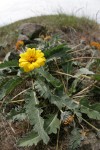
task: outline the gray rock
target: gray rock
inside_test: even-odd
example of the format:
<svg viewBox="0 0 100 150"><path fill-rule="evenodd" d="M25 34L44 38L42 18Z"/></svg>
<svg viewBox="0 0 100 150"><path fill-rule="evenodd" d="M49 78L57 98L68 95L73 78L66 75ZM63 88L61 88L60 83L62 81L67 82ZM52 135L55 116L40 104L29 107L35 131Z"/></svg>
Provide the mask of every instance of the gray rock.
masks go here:
<svg viewBox="0 0 100 150"><path fill-rule="evenodd" d="M93 34L91 34L92 40L93 41L99 42L100 44L100 30L98 31L93 32Z"/></svg>
<svg viewBox="0 0 100 150"><path fill-rule="evenodd" d="M84 140L84 142L83 140L81 147L77 150L100 150L100 141L97 137L95 133L92 132L90 133L89 134Z"/></svg>
<svg viewBox="0 0 100 150"><path fill-rule="evenodd" d="M39 35L44 29L45 28L41 25L40 25L33 23L24 23L26 24L22 24L19 28L19 32L24 35L30 38L31 39L33 39L39 36Z"/></svg>
<svg viewBox="0 0 100 150"><path fill-rule="evenodd" d="M30 39L25 35L21 34L20 34L19 34L18 38L18 42L19 40L26 41Z"/></svg>

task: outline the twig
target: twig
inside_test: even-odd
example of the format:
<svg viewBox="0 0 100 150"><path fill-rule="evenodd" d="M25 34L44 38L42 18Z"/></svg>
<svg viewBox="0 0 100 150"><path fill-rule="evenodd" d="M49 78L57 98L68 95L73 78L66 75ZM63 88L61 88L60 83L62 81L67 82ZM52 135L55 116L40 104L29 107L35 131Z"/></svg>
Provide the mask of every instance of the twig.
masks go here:
<svg viewBox="0 0 100 150"><path fill-rule="evenodd" d="M22 102L25 100L23 99L19 100L9 102L11 103L15 103Z"/></svg>
<svg viewBox="0 0 100 150"><path fill-rule="evenodd" d="M83 77L89 79L93 79L90 77L85 75L81 75L78 77L70 74L64 73L65 72L56 71L52 71L63 75L64 75L74 78L82 80L79 78L79 77Z"/></svg>
<svg viewBox="0 0 100 150"><path fill-rule="evenodd" d="M93 128L98 132L100 131L99 129L94 126L86 120L85 119L81 117L83 121L87 123L87 124Z"/></svg>
<svg viewBox="0 0 100 150"><path fill-rule="evenodd" d="M94 83L87 87L82 90L73 96L77 96L83 93L88 90L95 84L96 84L97 81L94 82Z"/></svg>
<svg viewBox="0 0 100 150"><path fill-rule="evenodd" d="M84 49L80 49L82 50L78 50L70 52L69 54L78 53L76 52L84 51Z"/></svg>
<svg viewBox="0 0 100 150"><path fill-rule="evenodd" d="M75 76L62 72L58 71L54 71L54 72L64 75L74 78L79 78L77 77L73 77Z"/></svg>
<svg viewBox="0 0 100 150"><path fill-rule="evenodd" d="M91 57L77 57L79 58L73 58L61 64L64 64L71 61L83 59L91 59ZM100 57L92 57L94 59L100 59Z"/></svg>
<svg viewBox="0 0 100 150"><path fill-rule="evenodd" d="M87 96L88 98L88 95L80 95L78 96L74 96L73 99L85 97Z"/></svg>
<svg viewBox="0 0 100 150"><path fill-rule="evenodd" d="M71 51L78 47L78 46L83 45L81 43L77 45L72 48L71 47Z"/></svg>
<svg viewBox="0 0 100 150"><path fill-rule="evenodd" d="M30 87L22 91L12 98L11 101L12 101L17 97L25 92L30 89Z"/></svg>
<svg viewBox="0 0 100 150"><path fill-rule="evenodd" d="M60 129L59 127L57 134L57 139L56 150L58 150L59 146L59 137ZM61 122L60 120L60 124L61 126Z"/></svg>
<svg viewBox="0 0 100 150"><path fill-rule="evenodd" d="M4 120L5 120L9 126L13 134L15 135L15 131L9 122L5 119L4 119L5 117L4 113L1 113Z"/></svg>

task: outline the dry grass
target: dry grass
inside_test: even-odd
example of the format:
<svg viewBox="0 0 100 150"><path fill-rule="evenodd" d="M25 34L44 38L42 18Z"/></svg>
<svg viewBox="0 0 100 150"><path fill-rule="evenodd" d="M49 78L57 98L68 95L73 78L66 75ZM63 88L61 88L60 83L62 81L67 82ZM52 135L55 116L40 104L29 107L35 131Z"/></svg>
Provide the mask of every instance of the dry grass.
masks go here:
<svg viewBox="0 0 100 150"><path fill-rule="evenodd" d="M60 14L56 15L52 15L44 16L34 17L27 19L21 20L6 26L0 28L0 56L1 58L4 57L7 52L12 50L14 47L17 40L18 34L19 34L18 31L19 26L24 23L35 23L40 24L46 27L48 31L54 31L58 29L69 28L69 27L75 29L77 31L82 32L90 30L90 32L93 31L98 30L98 24L93 20L91 20L87 18L83 17L79 18L80 17L76 17L73 15L71 16L63 14ZM3 45L4 49L1 48Z"/></svg>

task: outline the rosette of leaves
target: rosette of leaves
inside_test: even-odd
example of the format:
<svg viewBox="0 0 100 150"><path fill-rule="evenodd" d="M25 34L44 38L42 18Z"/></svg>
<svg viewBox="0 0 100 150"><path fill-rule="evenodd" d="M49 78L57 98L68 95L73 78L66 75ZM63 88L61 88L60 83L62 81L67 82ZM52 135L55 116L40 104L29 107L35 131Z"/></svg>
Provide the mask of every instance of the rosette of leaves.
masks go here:
<svg viewBox="0 0 100 150"><path fill-rule="evenodd" d="M9 74L9 76L5 76L3 72L1 75L0 82L0 99L1 101L6 103L6 99L9 94L18 86L24 82L28 80L31 82L30 87L30 89L26 90L25 88L24 97L25 103L23 108L21 109L24 109L25 119L26 117L29 121L31 126L31 131L26 134L23 138L18 141L18 145L21 146L30 146L34 144L37 145L38 142L42 140L46 144L49 142L50 138L50 134L57 134L57 130L60 129L61 118L59 117L61 113L62 110L66 111L69 110L73 112L76 116L81 117L81 113L85 113L86 114L91 118L95 119L99 119L98 114L98 113L94 107L96 106L90 106L87 102L87 104L82 102L79 104L75 103L66 93L64 89L64 86L60 77L54 74L54 68L50 66L52 63L55 67L55 58L58 62L59 59L58 67L66 73L71 73L73 70L72 65L72 61L67 61L71 59L71 57L69 54L69 49L66 45L62 44L47 50L44 50L45 57L47 58L47 63L45 67L43 67L34 70L28 74L26 74L20 70L19 71L18 64L18 60L6 61L4 63L0 64L0 69L10 68L11 70L15 69L17 73L12 75L13 74ZM19 112L18 113L17 119L21 117L20 115L23 114L23 111ZM64 80L65 82L69 80L67 76ZM92 112L92 115L90 115L90 112ZM90 111L93 110L94 108L94 111Z"/></svg>

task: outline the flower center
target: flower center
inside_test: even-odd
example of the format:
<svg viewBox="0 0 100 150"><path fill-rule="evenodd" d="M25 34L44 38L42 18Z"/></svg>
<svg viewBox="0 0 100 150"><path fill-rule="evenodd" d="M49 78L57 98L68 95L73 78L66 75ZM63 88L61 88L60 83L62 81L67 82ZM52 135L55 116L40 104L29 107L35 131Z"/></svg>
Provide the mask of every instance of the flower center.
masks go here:
<svg viewBox="0 0 100 150"><path fill-rule="evenodd" d="M29 62L31 63L36 61L36 58L32 56L29 58Z"/></svg>

